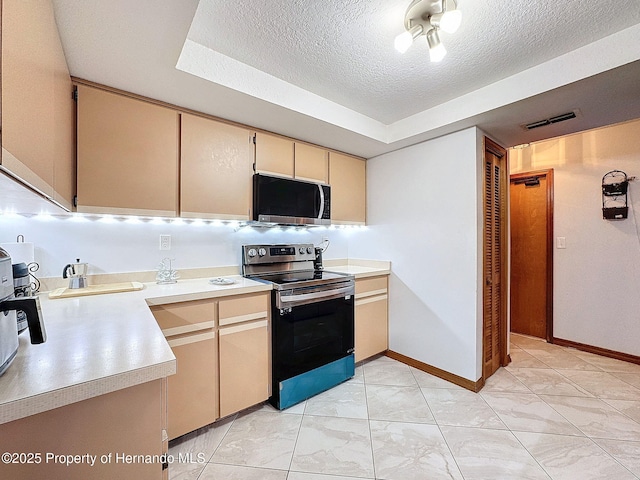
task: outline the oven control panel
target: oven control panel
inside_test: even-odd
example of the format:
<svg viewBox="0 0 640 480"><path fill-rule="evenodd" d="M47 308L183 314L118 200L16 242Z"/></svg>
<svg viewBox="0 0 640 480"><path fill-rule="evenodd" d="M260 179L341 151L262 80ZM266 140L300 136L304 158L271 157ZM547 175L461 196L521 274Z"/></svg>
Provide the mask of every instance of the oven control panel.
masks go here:
<svg viewBox="0 0 640 480"><path fill-rule="evenodd" d="M242 247L243 265L253 265L265 263L279 263L315 260L315 250L313 244L279 244L277 245L245 245Z"/></svg>

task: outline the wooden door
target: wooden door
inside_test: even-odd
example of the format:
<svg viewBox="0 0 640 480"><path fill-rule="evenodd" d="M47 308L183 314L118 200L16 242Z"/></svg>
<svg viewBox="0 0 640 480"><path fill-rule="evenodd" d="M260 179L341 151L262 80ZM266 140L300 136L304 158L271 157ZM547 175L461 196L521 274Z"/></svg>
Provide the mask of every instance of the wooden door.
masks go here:
<svg viewBox="0 0 640 480"><path fill-rule="evenodd" d="M511 331L550 340L552 336L552 274L553 262L552 258L553 220L552 198L553 192L553 169L541 172L531 172L512 175L510 183L511 251L511 287L510 291L511 311Z"/></svg>
<svg viewBox="0 0 640 480"><path fill-rule="evenodd" d="M507 365L506 342L507 310L506 305L507 284L506 280L507 266L506 255L507 249L506 232L508 231L506 202L507 198L507 163L506 150L485 137L484 168L484 233L483 271L484 275L483 300L483 376L485 380L502 365Z"/></svg>

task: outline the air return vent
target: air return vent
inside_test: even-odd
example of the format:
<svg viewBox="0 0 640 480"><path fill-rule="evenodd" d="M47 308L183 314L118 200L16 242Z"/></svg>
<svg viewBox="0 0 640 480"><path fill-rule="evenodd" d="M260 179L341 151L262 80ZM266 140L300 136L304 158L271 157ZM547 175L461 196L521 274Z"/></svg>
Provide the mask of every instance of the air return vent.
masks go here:
<svg viewBox="0 0 640 480"><path fill-rule="evenodd" d="M553 124L565 121L576 118L576 111L572 111L570 112L558 115L545 119L533 122L523 125L523 129L530 130Z"/></svg>

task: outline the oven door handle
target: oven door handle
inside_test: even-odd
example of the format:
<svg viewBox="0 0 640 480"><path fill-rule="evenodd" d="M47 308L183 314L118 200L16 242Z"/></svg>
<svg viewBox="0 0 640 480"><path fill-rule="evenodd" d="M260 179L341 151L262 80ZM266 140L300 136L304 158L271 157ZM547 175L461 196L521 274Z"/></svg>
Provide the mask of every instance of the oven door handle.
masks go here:
<svg viewBox="0 0 640 480"><path fill-rule="evenodd" d="M354 286L349 286L336 289L320 291L312 293L288 295L281 295L279 300L283 303L306 301L315 302L326 298L327 299L343 296L354 295Z"/></svg>

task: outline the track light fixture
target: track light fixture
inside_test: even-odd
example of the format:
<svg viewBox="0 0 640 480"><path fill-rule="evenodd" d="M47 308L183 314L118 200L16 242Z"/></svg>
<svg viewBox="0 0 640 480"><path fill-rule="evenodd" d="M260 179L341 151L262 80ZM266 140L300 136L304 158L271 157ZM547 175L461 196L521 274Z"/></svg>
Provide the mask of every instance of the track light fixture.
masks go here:
<svg viewBox="0 0 640 480"><path fill-rule="evenodd" d="M439 38L439 30L449 33L455 33L461 24L462 16L461 12L457 8L456 0L413 0L405 13L405 32L397 36L394 44L396 49L401 53L406 52L416 38L425 35L429 48L431 62L438 62L443 59L446 54L446 50Z"/></svg>

